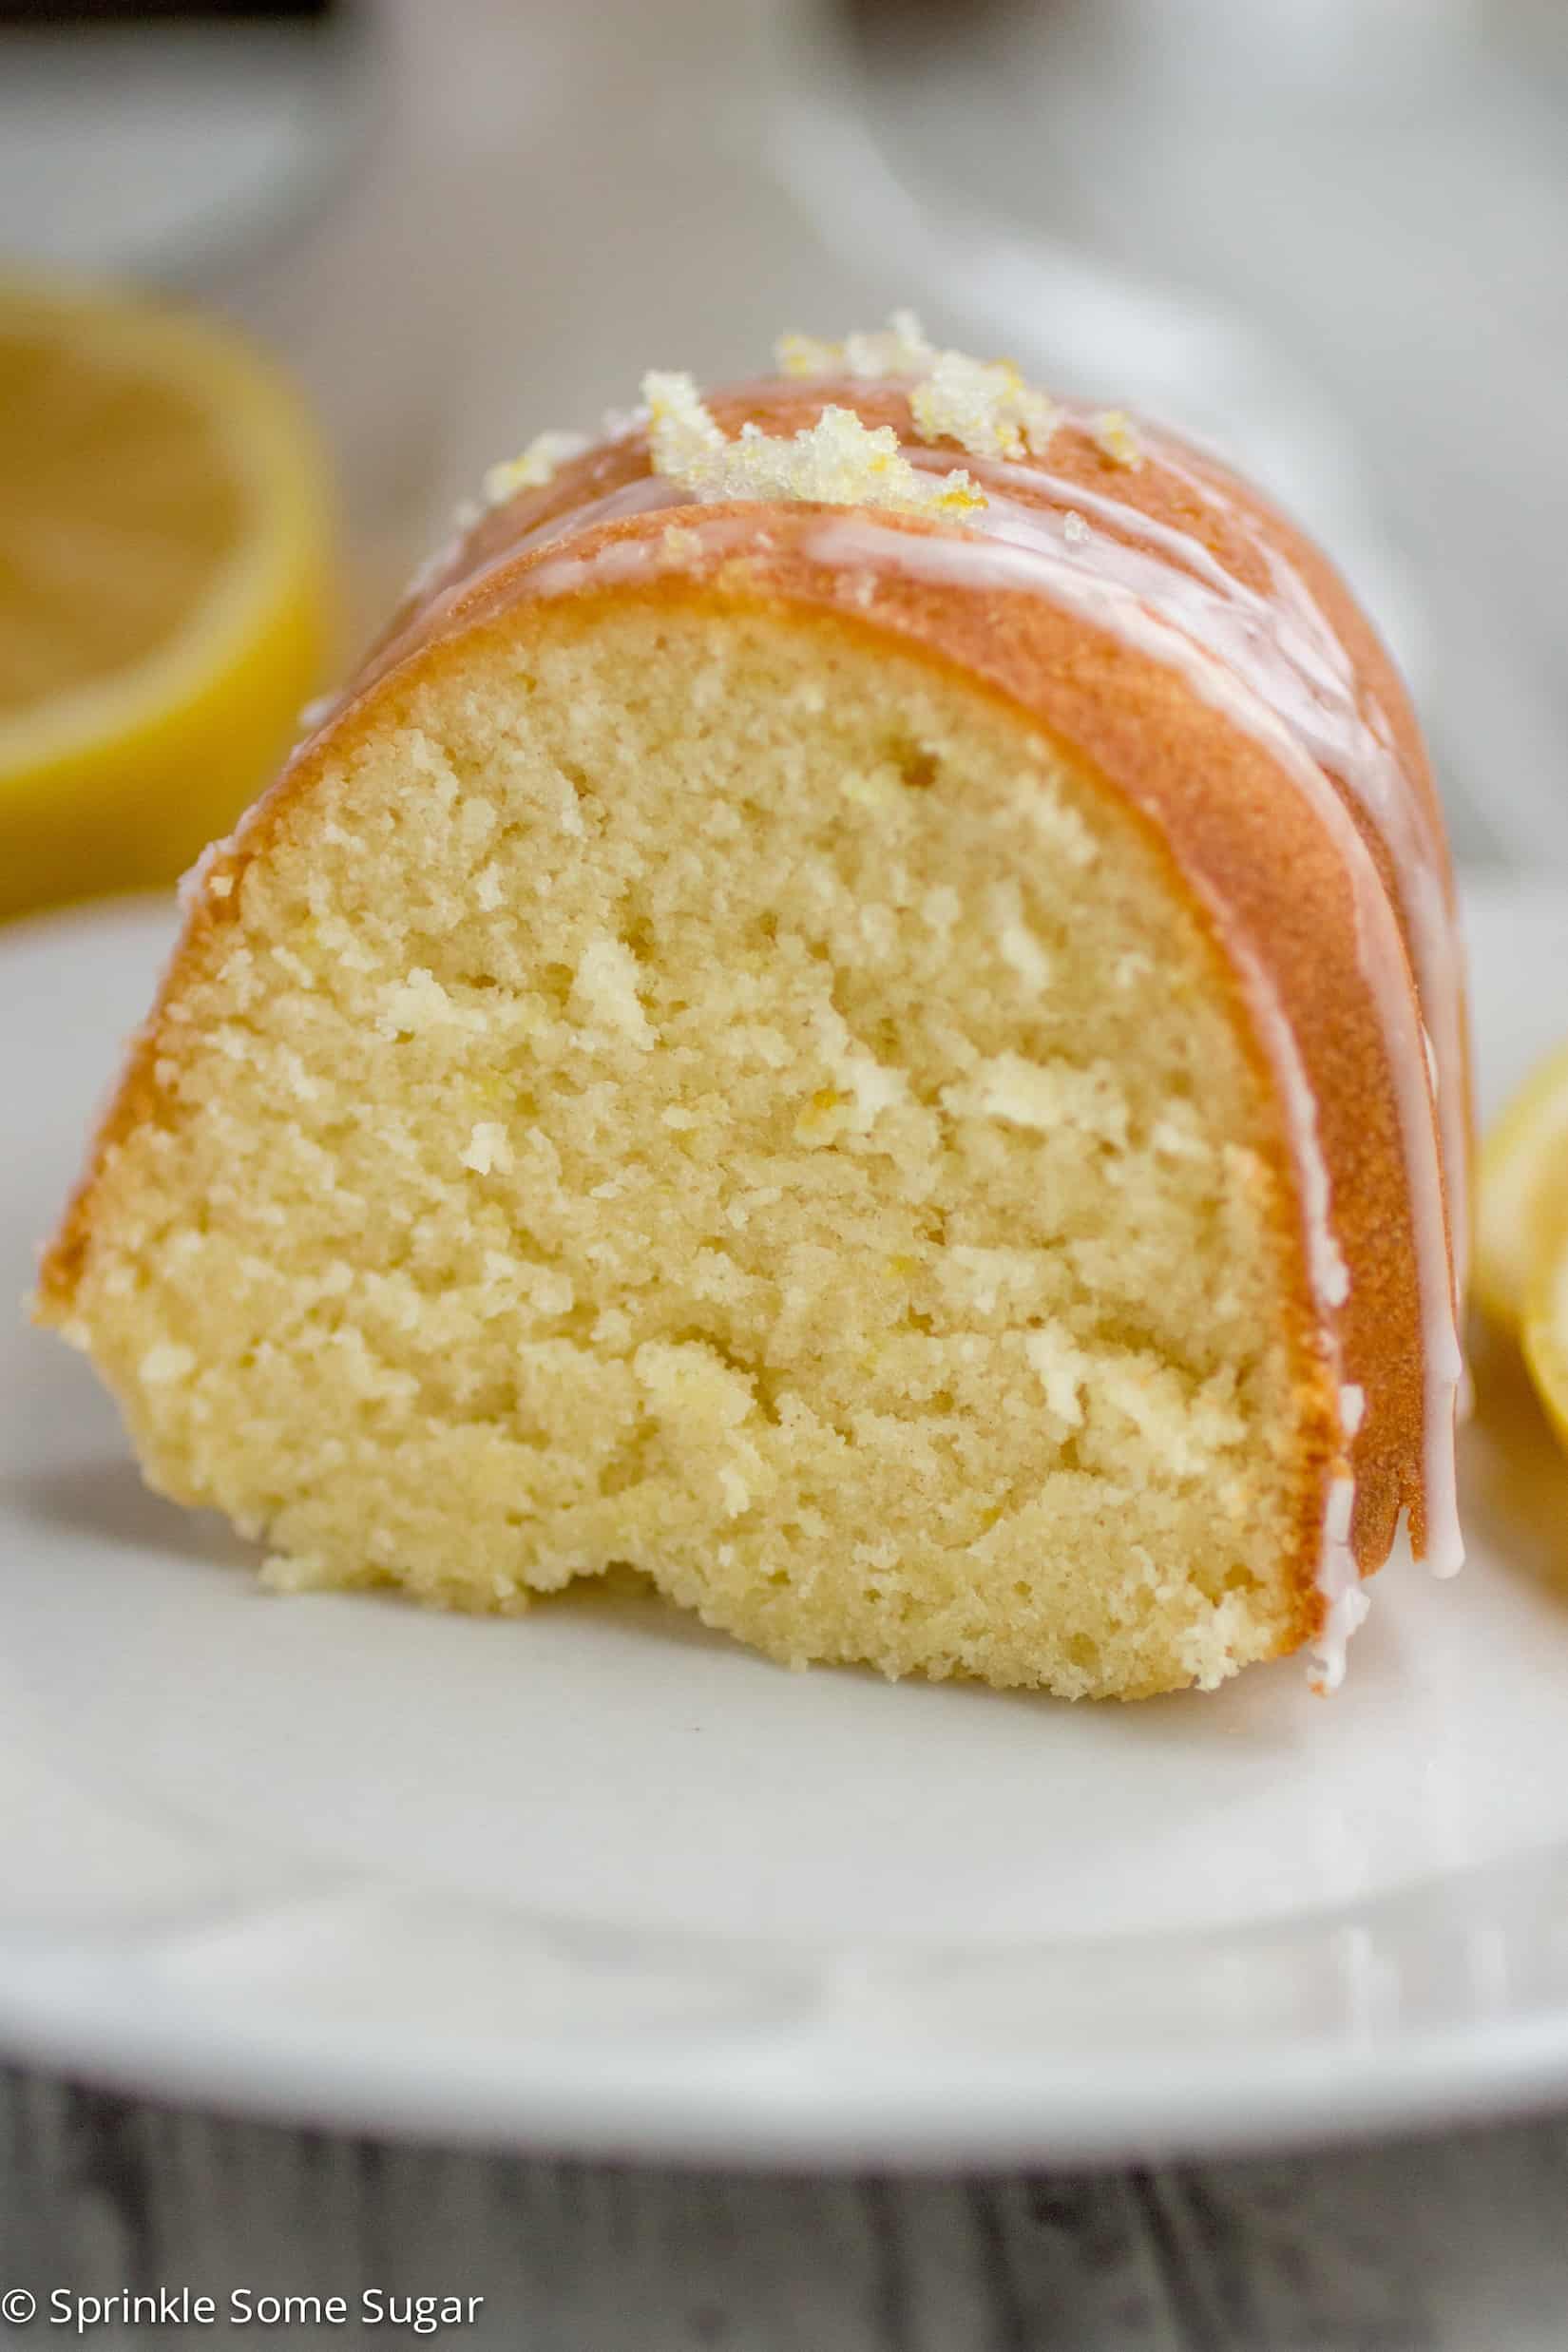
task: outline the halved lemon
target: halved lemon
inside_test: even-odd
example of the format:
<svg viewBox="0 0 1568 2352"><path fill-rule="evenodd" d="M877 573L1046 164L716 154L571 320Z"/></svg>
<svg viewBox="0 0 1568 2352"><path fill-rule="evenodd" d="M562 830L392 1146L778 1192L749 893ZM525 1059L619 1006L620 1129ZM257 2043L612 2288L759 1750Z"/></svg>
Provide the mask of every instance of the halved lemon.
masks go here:
<svg viewBox="0 0 1568 2352"><path fill-rule="evenodd" d="M1568 1213L1568 1047L1566 1043L1539 1068L1513 1100L1487 1137L1481 1154L1475 1284L1482 1305L1506 1329L1518 1330L1535 1268L1546 1251L1553 1229Z"/></svg>
<svg viewBox="0 0 1568 2352"><path fill-rule="evenodd" d="M1522 1349L1530 1375L1559 1437L1568 1445L1568 1201L1563 1201L1555 1224L1541 1242L1524 1297L1521 1329Z"/></svg>
<svg viewBox="0 0 1568 2352"><path fill-rule="evenodd" d="M0 276L0 913L171 879L252 797L291 740L299 706L320 683L330 636L332 509L325 465L312 423L285 380L239 336L206 319L94 286Z"/></svg>

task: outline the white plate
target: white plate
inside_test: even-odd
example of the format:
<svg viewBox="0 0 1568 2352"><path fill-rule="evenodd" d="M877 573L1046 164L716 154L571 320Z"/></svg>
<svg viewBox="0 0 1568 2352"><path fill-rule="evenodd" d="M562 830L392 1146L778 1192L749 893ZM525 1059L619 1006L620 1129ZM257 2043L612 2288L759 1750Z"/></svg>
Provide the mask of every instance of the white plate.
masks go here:
<svg viewBox="0 0 1568 2352"><path fill-rule="evenodd" d="M16 2056L283 2115L573 2150L753 2160L1085 2160L1286 2142L1568 2098L1568 1475L1508 1367L1491 1369L1464 1457L1470 1569L1448 1587L1398 1561L1382 1576L1341 1696L1314 1700L1298 1661L1252 1672L1216 1695L1099 1709L836 1672L787 1674L654 1603L563 1600L514 1623L449 1620L366 1597L269 1598L246 1574L244 1546L142 1491L112 1414L84 1366L55 1342L10 1325L0 1360L0 2039ZM76 1162L81 1133L168 933L163 910L130 907L18 929L0 941L0 1272L17 1292ZM1482 1090L1492 1099L1568 1026L1568 891L1489 889L1471 896Z"/></svg>

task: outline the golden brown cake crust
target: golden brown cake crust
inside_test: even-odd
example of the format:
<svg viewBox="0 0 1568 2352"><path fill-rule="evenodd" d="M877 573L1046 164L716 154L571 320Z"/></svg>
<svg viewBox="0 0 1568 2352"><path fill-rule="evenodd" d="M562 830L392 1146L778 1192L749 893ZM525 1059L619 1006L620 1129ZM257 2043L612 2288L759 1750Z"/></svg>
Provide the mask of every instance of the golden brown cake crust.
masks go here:
<svg viewBox="0 0 1568 2352"><path fill-rule="evenodd" d="M1350 1546L1364 1575L1384 1562L1404 1507L1418 1553L1425 1545L1423 1331L1419 1274L1397 1096L1384 1028L1357 955L1355 895L1343 855L1278 758L1162 660L1024 586L955 584L884 566L870 584L812 548L828 508L805 505L664 507L596 522L599 502L651 474L646 434L634 429L484 516L400 611L335 707L210 868L151 1019L100 1134L89 1169L43 1266L41 1312L65 1320L93 1228L95 1177L105 1153L151 1100L162 1009L238 902L209 885L237 875L312 787L322 755L382 722L411 679L458 667L472 631L526 631L535 596L606 597L731 600L834 616L855 633L885 634L983 682L1043 731L1055 750L1143 813L1229 969L1250 954L1266 967L1305 1064L1331 1189L1335 1235L1349 1275L1336 1375L1365 1391L1366 1415L1349 1449L1356 1497ZM1071 508L1073 488L1100 492L1198 543L1234 581L1268 594L1270 550L1294 567L1345 646L1361 707L1385 718L1403 772L1439 843L1443 831L1416 722L1389 658L1336 573L1294 527L1205 455L1161 441L1131 468L1109 457L1085 416L1065 416L1049 447L1050 488L1009 482L1009 497L1051 511ZM729 432L749 419L774 435L813 425L829 399L910 438L908 397L893 386L816 380L764 383L717 396L710 406ZM1319 1521L1337 1421L1322 1415L1323 1449L1303 1496L1300 1635L1315 1630L1325 1606L1316 1583ZM1409 936L1409 884L1391 845L1342 778L1335 778ZM1305 1378L1328 1380L1302 1247L1298 1348ZM600 558L615 547L646 549L648 564L618 580ZM930 533L927 521L881 513L878 529ZM1274 1155L1291 1157L1283 1107Z"/></svg>

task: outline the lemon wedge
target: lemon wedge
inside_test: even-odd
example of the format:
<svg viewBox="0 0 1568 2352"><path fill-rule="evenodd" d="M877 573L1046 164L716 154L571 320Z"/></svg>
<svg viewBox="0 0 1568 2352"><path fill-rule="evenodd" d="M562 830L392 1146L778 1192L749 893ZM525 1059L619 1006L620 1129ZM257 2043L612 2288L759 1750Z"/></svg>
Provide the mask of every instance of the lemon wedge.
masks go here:
<svg viewBox="0 0 1568 2352"><path fill-rule="evenodd" d="M327 658L331 613L331 506L323 459L311 423L286 382L239 336L210 321L101 288L0 275L0 916L56 901L170 880L252 797L290 741L299 705L318 687Z"/></svg>
<svg viewBox="0 0 1568 2352"><path fill-rule="evenodd" d="M1476 1292L1488 1312L1507 1329L1518 1331L1536 1265L1545 1252L1552 1230L1568 1211L1568 1047L1566 1043L1538 1069L1512 1100L1487 1137L1481 1155L1475 1281Z"/></svg>

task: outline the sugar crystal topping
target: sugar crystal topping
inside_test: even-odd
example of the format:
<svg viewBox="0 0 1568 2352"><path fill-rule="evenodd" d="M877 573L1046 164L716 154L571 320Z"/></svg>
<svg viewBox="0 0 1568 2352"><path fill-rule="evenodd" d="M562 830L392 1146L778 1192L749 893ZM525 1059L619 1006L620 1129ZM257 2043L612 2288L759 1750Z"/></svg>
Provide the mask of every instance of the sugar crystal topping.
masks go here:
<svg viewBox="0 0 1568 2352"><path fill-rule="evenodd" d="M886 331L852 334L839 343L799 335L785 335L775 346L775 360L782 373L793 377L842 373L858 380L913 377L910 408L917 433L925 440L953 439L973 455L1015 460L1043 453L1060 418L1055 402L1028 385L1013 362L985 361L931 344L912 312L895 311Z"/></svg>
<svg viewBox="0 0 1568 2352"><path fill-rule="evenodd" d="M650 413L650 447L654 469L701 501L797 501L959 516L984 508L987 499L970 476L959 468L940 476L910 464L890 426L871 430L851 410L829 404L813 425L787 437L769 435L753 423L744 424L737 438L730 439L705 406L690 374L654 372L644 377L642 390Z"/></svg>
<svg viewBox="0 0 1568 2352"><path fill-rule="evenodd" d="M1138 430L1132 419L1121 410L1108 410L1099 413L1094 421L1093 436L1101 452L1116 464L1136 469L1144 464L1144 453Z"/></svg>
<svg viewBox="0 0 1568 2352"><path fill-rule="evenodd" d="M892 312L887 330L852 333L841 342L790 333L778 338L774 348L775 362L783 374L798 377L840 373L866 380L924 374L944 355L928 341L915 314L908 309Z"/></svg>
<svg viewBox="0 0 1568 2352"><path fill-rule="evenodd" d="M484 494L488 506L501 505L523 488L546 487L562 465L583 453L590 445L588 436L574 431L547 430L537 435L517 457L491 466L484 478Z"/></svg>
<svg viewBox="0 0 1568 2352"><path fill-rule="evenodd" d="M722 430L687 373L654 372L643 377L641 408L604 420L612 437L647 430L654 472L699 501L799 501L963 518L988 504L981 486L961 468L942 475L908 458L893 427L870 428L850 409L827 404L814 423L791 436L772 435L749 421L733 439ZM933 344L912 310L897 310L882 330L852 332L840 340L788 334L774 347L781 373L794 378L843 376L858 381L900 380L907 385L914 437L927 445L951 441L977 458L1016 462L1043 455L1061 418L1057 402L1029 384L1012 361L982 359ZM483 484L486 506L500 506L523 489L541 488L591 445L586 435L548 430L538 435L516 456L489 468ZM1122 411L1104 411L1092 420L1092 436L1105 458L1129 469L1142 466L1144 454L1137 428ZM459 514L459 532L470 528L482 510L472 507Z"/></svg>
<svg viewBox="0 0 1568 2352"><path fill-rule="evenodd" d="M1012 459L1043 454L1057 425L1059 412L1052 399L1028 385L1012 362L983 362L957 352L945 352L910 395L911 415L923 439L953 438L972 455Z"/></svg>

